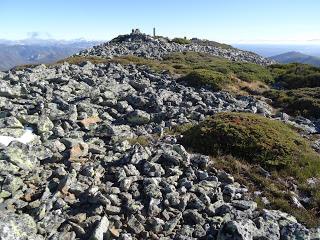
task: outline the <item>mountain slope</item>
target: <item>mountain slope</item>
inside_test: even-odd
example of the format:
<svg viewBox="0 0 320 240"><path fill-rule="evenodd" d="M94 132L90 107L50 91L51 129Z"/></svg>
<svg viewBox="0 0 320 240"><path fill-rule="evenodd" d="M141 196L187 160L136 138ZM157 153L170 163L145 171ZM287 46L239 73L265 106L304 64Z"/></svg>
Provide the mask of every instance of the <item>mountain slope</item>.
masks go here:
<svg viewBox="0 0 320 240"><path fill-rule="evenodd" d="M296 172L286 172L290 175L273 174L277 166L285 170L292 161L291 156L303 152L306 148L315 161L319 156L308 146L309 140L305 139L294 129L301 129L304 135L311 131L317 133L314 123L310 120L286 116L280 120L268 103L253 96L233 94L224 91L216 91L202 80L195 86L164 69L157 71L144 64L125 63L117 62L117 55L125 53L139 55L146 54L146 63L151 58L161 66L167 59L160 60L170 53L177 69L183 65L189 69L209 68L221 74L209 74L212 81L220 81L222 76L230 76L230 81L239 81L243 74L268 69L262 65L271 62L253 54L218 48L204 48L196 44L184 46L175 43L151 41L149 36L138 35L136 41L110 42L95 48L93 52L75 56L53 64L15 68L8 72L0 73L0 184L0 238L5 240L14 239L216 239L314 239L319 221L313 210L318 210L312 194L299 195L297 183L292 178ZM210 132L219 131L209 148L218 150L219 156L204 155L184 148L181 136L185 136L190 127ZM319 166L312 166L309 158L305 158L298 167L299 176L307 172L315 184L320 174ZM233 59L258 61L261 65L224 60L220 63L222 55L227 57L238 53ZM216 116L215 124L197 128L198 124L211 116ZM229 161L222 165L238 169L233 177L228 169L219 168L219 161ZM208 50L207 54L178 52L183 49ZM257 155L247 154L245 165L242 158L234 159L244 151L251 153L257 149ZM267 168L255 164L259 158L268 162ZM250 183L239 178L241 173L251 179ZM195 135L194 143L200 138L211 136ZM237 155L230 151L229 147L235 147ZM239 112L226 115L220 112ZM279 204L273 209L275 198ZM317 184L312 191L318 192ZM218 58L211 53L221 54ZM304 185L304 192L310 189ZM78 63L70 60L81 59Z"/></svg>
<svg viewBox="0 0 320 240"><path fill-rule="evenodd" d="M308 64L319 67L320 65L320 58L304 54L299 52L296 52L292 51L294 52L289 52L271 57L270 58L278 62L283 63L299 63Z"/></svg>
<svg viewBox="0 0 320 240"><path fill-rule="evenodd" d="M85 48L91 47L99 42L88 42L82 41L69 43L50 40L51 41L44 40L30 41L32 40L20 42L7 42L0 45L0 70L7 70L15 66L28 64L51 63L56 62L56 61L67 57L76 53Z"/></svg>

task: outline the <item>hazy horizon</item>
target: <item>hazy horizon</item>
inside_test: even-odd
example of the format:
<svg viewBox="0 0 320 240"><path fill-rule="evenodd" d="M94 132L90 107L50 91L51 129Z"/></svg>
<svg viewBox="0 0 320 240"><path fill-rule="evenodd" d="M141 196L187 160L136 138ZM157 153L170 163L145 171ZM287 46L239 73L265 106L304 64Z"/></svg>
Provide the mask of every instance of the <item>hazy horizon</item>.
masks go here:
<svg viewBox="0 0 320 240"><path fill-rule="evenodd" d="M245 41L241 40L237 41L223 41L225 42L219 41L222 43L244 45L251 45L282 46L280 45L287 46L320 46L320 39L310 39L312 40L300 41L302 42L296 41L268 41L264 40L256 41ZM17 39L4 38L0 38L0 41L10 41L15 42L13 41L34 40L40 40L47 41L45 40L51 41L49 40L58 41L82 41L80 40L89 41L109 41L114 38L118 36L118 35L111 36L109 39L86 38L80 36L76 38L70 38L72 39L64 38L57 38L48 33L44 33L32 32L32 34L36 34L36 36L30 36L29 32L25 37L24 37ZM152 33L143 31L142 32L149 35L152 35ZM216 39L202 38L209 40L216 41ZM130 33L130 31L129 31L121 33L122 34L126 34ZM194 37L189 37L191 38L195 38L198 36L192 36ZM170 37L168 36L162 35L162 36L166 37ZM49 37L44 37L46 35ZM175 37L177 36L173 36L171 38Z"/></svg>

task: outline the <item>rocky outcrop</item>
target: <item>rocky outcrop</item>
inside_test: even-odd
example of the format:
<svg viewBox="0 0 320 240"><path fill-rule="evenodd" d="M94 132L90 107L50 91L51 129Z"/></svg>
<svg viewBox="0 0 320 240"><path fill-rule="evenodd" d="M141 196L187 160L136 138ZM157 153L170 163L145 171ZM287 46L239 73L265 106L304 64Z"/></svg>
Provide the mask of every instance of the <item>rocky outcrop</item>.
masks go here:
<svg viewBox="0 0 320 240"><path fill-rule="evenodd" d="M278 118L296 125L307 131L318 131L316 124L308 120L296 119L285 116L273 116L271 106L250 96L234 97L225 92L214 92L205 88L192 88L181 82L177 82L167 73L156 73L145 67L132 65L124 66L112 63L95 65L89 62L80 66L65 64L47 67L43 65L0 74L0 82L5 87L0 96L0 135L20 139L27 127L34 129L31 142L12 141L7 145L0 145L0 160L0 239L207 239L319 239L319 229L307 229L293 217L279 211L259 210L256 203L251 199L247 188L234 181L232 176L213 167L209 157L197 154L190 154L177 142L177 138L168 134L170 129L188 123L196 123L208 116L221 111L246 111Z"/></svg>
<svg viewBox="0 0 320 240"><path fill-rule="evenodd" d="M165 38L154 38L148 35L135 31L128 35L123 35L101 45L95 46L90 49L81 51L78 55L85 56L89 56L110 57L117 56L132 55L154 59L158 59L160 60L168 54L176 52L197 52L206 53L211 55L225 58L233 61L250 62L262 65L269 65L275 63L273 60L264 58L254 53L234 48L224 48L217 46L212 46L195 38L190 44L181 44L173 42Z"/></svg>

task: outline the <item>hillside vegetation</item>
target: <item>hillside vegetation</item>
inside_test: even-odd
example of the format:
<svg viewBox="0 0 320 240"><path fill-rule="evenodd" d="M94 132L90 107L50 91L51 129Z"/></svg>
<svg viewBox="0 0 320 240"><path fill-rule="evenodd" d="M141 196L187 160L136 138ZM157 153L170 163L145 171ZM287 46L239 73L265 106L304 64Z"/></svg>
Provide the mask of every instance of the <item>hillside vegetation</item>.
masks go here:
<svg viewBox="0 0 320 240"><path fill-rule="evenodd" d="M175 38L170 41L176 43L181 44L191 44L191 40L190 40L186 38Z"/></svg>
<svg viewBox="0 0 320 240"><path fill-rule="evenodd" d="M315 88L303 88L291 90L272 90L265 93L265 96L272 99L275 107L282 109L289 114L296 116L300 115L309 118L320 118L320 87Z"/></svg>
<svg viewBox="0 0 320 240"><path fill-rule="evenodd" d="M293 89L311 87L320 87L320 68L319 68L304 64L292 63L293 64L288 64L278 65L280 64L270 66L269 68L273 75L274 75L275 81L279 87L286 89Z"/></svg>
<svg viewBox="0 0 320 240"><path fill-rule="evenodd" d="M265 92L265 96L270 98L273 100L274 106L279 108L283 111L295 116L300 115L310 118L320 118L320 102L319 98L320 94L320 68L315 67L308 65L294 63L296 64L278 65L269 66L269 68L273 75L275 83L278 89L275 89Z"/></svg>
<svg viewBox="0 0 320 240"><path fill-rule="evenodd" d="M224 89L238 94L240 90L248 90L267 89L266 84L272 83L273 79L272 75L265 67L251 63L233 62L219 57L215 57L205 53L187 52L182 53L172 53L161 61L157 60L152 60L134 56L126 56L114 58L113 61L124 64L128 64L132 63L140 65L145 65L150 67L156 71L161 71L166 70L173 74L180 76L178 79L190 83L190 85L199 87L204 86L210 86L215 90L220 90Z"/></svg>
<svg viewBox="0 0 320 240"><path fill-rule="evenodd" d="M290 127L279 121L273 120L257 115L246 113L219 113L196 125L188 128L183 134L183 138L182 143L192 151L212 155L217 165L238 176L240 180L247 185L251 185L256 189L263 191L263 195L268 197L271 201L272 206L289 212L308 225L319 224L315 217L320 208L320 191L305 185L306 179L320 176L320 156L312 150L308 141L304 139ZM292 198L289 187L282 184L289 181L296 183L300 190L310 194L312 192L310 205L304 207L308 210L304 211L300 209L290 209ZM261 171L261 167L270 172L270 177L265 176L265 170ZM238 169L234 167L238 165Z"/></svg>

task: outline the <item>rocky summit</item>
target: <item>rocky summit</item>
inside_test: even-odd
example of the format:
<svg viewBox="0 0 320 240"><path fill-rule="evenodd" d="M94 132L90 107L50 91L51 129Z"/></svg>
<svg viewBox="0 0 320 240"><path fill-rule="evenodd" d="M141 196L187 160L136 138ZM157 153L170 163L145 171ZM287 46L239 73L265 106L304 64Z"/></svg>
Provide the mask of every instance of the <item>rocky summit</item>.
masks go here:
<svg viewBox="0 0 320 240"><path fill-rule="evenodd" d="M215 168L209 156L188 152L179 142L180 134L173 134L172 129L199 122L219 112L246 112L258 114L294 125L304 133L319 133L317 122L300 117L291 117L285 114L274 115L272 107L262 99L258 100L251 96L234 96L226 92L214 92L207 88L195 88L182 81L177 81L167 72L156 72L147 67L132 64L106 63L93 64L89 61L76 65L65 63L47 66L41 65L16 69L0 74L0 139L1 143L0 158L0 240L33 239L69 240L76 239L217 239L221 240L234 239L253 240L272 239L320 239L320 228L307 228L294 217L278 210L262 209L254 200L247 187L235 181L233 176L222 170ZM270 64L268 60L253 54L233 49L225 49L197 44L184 45L172 43L135 32L135 33L79 53L81 55L113 56L131 54L153 58L160 58L169 52L182 51L203 51L235 60L250 61L262 64Z"/></svg>
<svg viewBox="0 0 320 240"><path fill-rule="evenodd" d="M210 55L222 57L233 61L250 62L262 65L269 65L275 63L275 61L270 59L265 58L253 53L234 48L228 45L224 46L220 44L210 42L210 41L195 39L190 40L187 44L182 44L178 41L175 42L163 37L159 37L155 38L142 33L137 29L132 31L132 33L128 35L122 35L105 44L99 45L89 49L81 51L78 55L83 56L89 56L110 57L128 55L132 55L154 59L161 59L170 53L177 52L197 52L210 54Z"/></svg>

